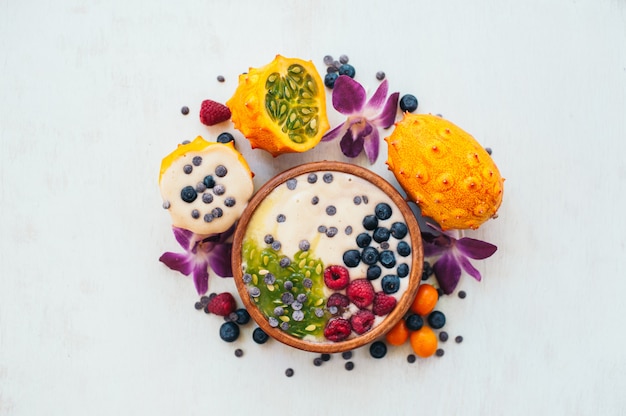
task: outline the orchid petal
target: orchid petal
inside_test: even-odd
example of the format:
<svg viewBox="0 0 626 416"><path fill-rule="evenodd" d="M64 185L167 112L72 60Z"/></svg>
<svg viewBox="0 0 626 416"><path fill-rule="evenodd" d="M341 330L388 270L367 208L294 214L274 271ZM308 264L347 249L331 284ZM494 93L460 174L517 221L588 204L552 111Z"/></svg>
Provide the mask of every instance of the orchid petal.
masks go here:
<svg viewBox="0 0 626 416"><path fill-rule="evenodd" d="M460 252L465 256L469 257L473 259L484 259L489 257L495 253L497 249L497 246L483 241L471 238L464 237L460 239L456 242L456 246Z"/></svg>
<svg viewBox="0 0 626 416"><path fill-rule="evenodd" d="M340 125L329 131L322 137L321 141L329 141L344 135L349 126L347 122Z"/></svg>
<svg viewBox="0 0 626 416"><path fill-rule="evenodd" d="M342 151L345 156L353 158L358 156L363 149L364 139L358 137L354 140L351 133L349 129L348 131L342 138L340 142L340 146Z"/></svg>
<svg viewBox="0 0 626 416"><path fill-rule="evenodd" d="M385 128L389 128L394 123L396 118L399 93L398 92L391 94L388 99L383 110L372 122L381 127Z"/></svg>
<svg viewBox="0 0 626 416"><path fill-rule="evenodd" d="M479 271L473 266L467 258L468 257L461 257L460 260L460 264L463 270L469 274L471 276L478 281L481 281L481 275Z"/></svg>
<svg viewBox="0 0 626 416"><path fill-rule="evenodd" d="M443 253L447 250L447 247L446 247L428 242L424 240L423 242L423 246L424 256L426 257L430 257L439 255Z"/></svg>
<svg viewBox="0 0 626 416"><path fill-rule="evenodd" d="M194 232L182 228L176 227L172 227L174 235L179 244L187 251L189 251L192 245L192 241L194 238Z"/></svg>
<svg viewBox="0 0 626 416"><path fill-rule="evenodd" d="M336 80L333 89L332 98L333 106L336 110L345 115L349 115L360 112L366 102L366 92L362 85L345 75L341 75Z"/></svg>
<svg viewBox="0 0 626 416"><path fill-rule="evenodd" d="M171 269L178 271L184 275L188 275L192 272L193 268L193 262L190 256L186 254L181 254L169 252L166 252L158 259L163 263Z"/></svg>
<svg viewBox="0 0 626 416"><path fill-rule="evenodd" d="M379 110L383 105L385 99L387 95L388 87L388 83L386 78L379 86L374 94L367 103L364 110Z"/></svg>
<svg viewBox="0 0 626 416"><path fill-rule="evenodd" d="M374 164L378 156L379 152L379 135L378 131L375 127L370 134L364 138L363 148L368 159L370 164Z"/></svg>
<svg viewBox="0 0 626 416"><path fill-rule="evenodd" d="M440 286L445 294L449 294L454 291L461 277L461 269L456 258L449 252L446 252L440 259L436 261L433 267L435 275Z"/></svg>
<svg viewBox="0 0 626 416"><path fill-rule="evenodd" d="M208 288L208 277L209 279L208 270L208 264L205 262L201 262L196 264L193 270L193 278L195 287L199 295L203 295L207 292Z"/></svg>
<svg viewBox="0 0 626 416"><path fill-rule="evenodd" d="M232 277L232 269L231 260L232 248L232 244L228 243L229 244L221 244L216 246L211 253L211 255L209 258L209 265L216 274L221 277Z"/></svg>

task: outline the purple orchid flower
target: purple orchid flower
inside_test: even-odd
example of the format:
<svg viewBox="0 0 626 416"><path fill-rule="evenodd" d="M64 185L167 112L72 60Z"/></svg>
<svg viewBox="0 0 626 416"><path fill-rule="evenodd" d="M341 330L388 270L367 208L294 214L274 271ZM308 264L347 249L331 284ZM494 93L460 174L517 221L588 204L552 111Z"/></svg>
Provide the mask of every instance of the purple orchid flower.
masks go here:
<svg viewBox="0 0 626 416"><path fill-rule="evenodd" d="M222 233L209 235L199 235L185 229L173 227L174 236L180 245L185 249L186 253L180 253L166 252L158 259L171 269L178 271L187 276L193 273L195 287L199 295L205 294L208 289L209 267L220 277L232 277L231 259L232 247L232 242L227 242L228 238L233 234L235 226Z"/></svg>
<svg viewBox="0 0 626 416"><path fill-rule="evenodd" d="M436 235L424 233L422 234L424 245L424 257L442 255L433 265L434 273L441 288L445 294L451 294L455 289L460 280L461 275L463 270L478 281L481 281L481 273L470 263L469 259L484 259L489 257L495 253L497 249L495 245L476 239L464 237L457 240L449 234L443 233Z"/></svg>
<svg viewBox="0 0 626 416"><path fill-rule="evenodd" d="M388 90L387 79L382 82L370 100L366 102L366 92L363 86L348 76L342 75L335 80L332 96L333 107L342 114L348 116L346 121L324 135L321 141L329 141L341 136L340 146L344 155L352 158L357 157L363 150L372 165L376 160L379 152L379 127L388 128L395 122L399 93L395 92L386 99Z"/></svg>

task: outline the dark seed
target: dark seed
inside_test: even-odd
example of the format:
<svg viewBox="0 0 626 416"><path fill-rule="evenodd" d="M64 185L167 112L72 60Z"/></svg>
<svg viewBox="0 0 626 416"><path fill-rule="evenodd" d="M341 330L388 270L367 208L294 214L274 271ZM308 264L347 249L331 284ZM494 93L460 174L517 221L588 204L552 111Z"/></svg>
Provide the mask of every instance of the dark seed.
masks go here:
<svg viewBox="0 0 626 416"><path fill-rule="evenodd" d="M217 76L217 81L220 82L224 82L225 80L224 76L220 75Z"/></svg>
<svg viewBox="0 0 626 416"><path fill-rule="evenodd" d="M461 343L463 341L463 337L459 335L460 336L456 336L455 338L455 342L457 343Z"/></svg>
<svg viewBox="0 0 626 416"><path fill-rule="evenodd" d="M286 221L286 216L284 214L280 214L276 217L276 221L279 223L282 223Z"/></svg>
<svg viewBox="0 0 626 416"><path fill-rule="evenodd" d="M346 361L347 360L351 359L353 355L352 351L344 351L342 354L342 359L343 357Z"/></svg>
<svg viewBox="0 0 626 416"><path fill-rule="evenodd" d="M445 351L442 349L437 349L435 354L436 354L437 357L442 357L444 355Z"/></svg>
<svg viewBox="0 0 626 416"><path fill-rule="evenodd" d="M191 173L193 169L192 165L186 164L188 165L184 165L183 170L183 171L185 174L189 174Z"/></svg>
<svg viewBox="0 0 626 416"><path fill-rule="evenodd" d="M200 217L200 214L198 210L197 209L193 209L195 210L192 210L191 214L192 218L197 219Z"/></svg>
<svg viewBox="0 0 626 416"><path fill-rule="evenodd" d="M234 353L237 358L238 356L238 358L243 356L243 350L241 349L236 349Z"/></svg>
<svg viewBox="0 0 626 416"><path fill-rule="evenodd" d="M227 175L227 171L228 172L226 167L222 165L218 165L215 170L215 172L216 176L221 177L223 177Z"/></svg>
<svg viewBox="0 0 626 416"><path fill-rule="evenodd" d="M293 178L288 180L287 179L286 185L289 190L293 190L296 189L297 184L297 180Z"/></svg>
<svg viewBox="0 0 626 416"><path fill-rule="evenodd" d="M362 200L360 196L355 196L353 199L354 204L356 205L360 205L362 201Z"/></svg>
<svg viewBox="0 0 626 416"><path fill-rule="evenodd" d="M344 366L347 371L352 371L354 368L354 363L351 361L349 361L345 363L345 366Z"/></svg>
<svg viewBox="0 0 626 416"><path fill-rule="evenodd" d="M319 357L316 357L313 361L313 363L314 365L319 367L320 366L323 364L323 360Z"/></svg>
<svg viewBox="0 0 626 416"><path fill-rule="evenodd" d="M346 235L351 235L353 231L353 230L352 226L347 226L344 231Z"/></svg>
<svg viewBox="0 0 626 416"><path fill-rule="evenodd" d="M224 185L218 184L213 187L213 193L216 195L222 195L225 193L225 189Z"/></svg>
<svg viewBox="0 0 626 416"><path fill-rule="evenodd" d="M368 204L369 200L367 196L365 195L363 195L362 198L362 200L364 204Z"/></svg>
<svg viewBox="0 0 626 416"><path fill-rule="evenodd" d="M192 160L192 164L195 166L200 166L202 162L202 157L200 156L194 156Z"/></svg>
<svg viewBox="0 0 626 416"><path fill-rule="evenodd" d="M233 207L235 204L236 203L235 198L231 197L227 197L224 201L224 205L227 207Z"/></svg>
<svg viewBox="0 0 626 416"><path fill-rule="evenodd" d="M413 354L409 354L407 357L407 362L413 364L411 363L415 363L416 359L416 356Z"/></svg>
<svg viewBox="0 0 626 416"><path fill-rule="evenodd" d="M320 356L323 361L327 362L331 359L331 355L327 353L322 353L324 354L320 354L322 355Z"/></svg>
<svg viewBox="0 0 626 416"><path fill-rule="evenodd" d="M181 113L184 115L190 114L188 113L190 112L189 108L190 107L184 106L181 109Z"/></svg>
<svg viewBox="0 0 626 416"><path fill-rule="evenodd" d="M194 202L197 197L197 193L193 186L185 186L181 191L181 199L186 202L189 203Z"/></svg>
<svg viewBox="0 0 626 416"><path fill-rule="evenodd" d="M380 81L381 81L385 78L386 74L382 71L378 71L376 74L376 79Z"/></svg>
<svg viewBox="0 0 626 416"><path fill-rule="evenodd" d="M326 206L326 211L325 209L327 215L331 216L335 215L337 211L335 206L331 205L330 204L327 208Z"/></svg>
<svg viewBox="0 0 626 416"><path fill-rule="evenodd" d="M439 334L439 340L443 342L446 342L449 338L449 336L447 332L445 331L441 331Z"/></svg>
<svg viewBox="0 0 626 416"><path fill-rule="evenodd" d="M290 368L289 368L285 370L285 375L288 377L292 377L294 374L294 370Z"/></svg>
<svg viewBox="0 0 626 416"><path fill-rule="evenodd" d="M310 173L307 177L307 182L313 184L317 182L317 175L314 173Z"/></svg>
<svg viewBox="0 0 626 416"><path fill-rule="evenodd" d="M331 238L335 236L338 232L338 229L335 227L329 227L326 231L326 233L327 237Z"/></svg>
<svg viewBox="0 0 626 416"><path fill-rule="evenodd" d="M325 173L323 176L323 181L326 183L331 183L333 180L333 175L330 173Z"/></svg>
<svg viewBox="0 0 626 416"><path fill-rule="evenodd" d="M270 244L273 243L274 239L274 237L270 234L268 234L264 236L264 241L266 244Z"/></svg>
<svg viewBox="0 0 626 416"><path fill-rule="evenodd" d="M312 196L311 203L313 205L317 205L319 202L319 197L315 196L313 198Z"/></svg>
<svg viewBox="0 0 626 416"><path fill-rule="evenodd" d="M460 292L459 290L458 297L462 299L466 298L466 292L462 290Z"/></svg>

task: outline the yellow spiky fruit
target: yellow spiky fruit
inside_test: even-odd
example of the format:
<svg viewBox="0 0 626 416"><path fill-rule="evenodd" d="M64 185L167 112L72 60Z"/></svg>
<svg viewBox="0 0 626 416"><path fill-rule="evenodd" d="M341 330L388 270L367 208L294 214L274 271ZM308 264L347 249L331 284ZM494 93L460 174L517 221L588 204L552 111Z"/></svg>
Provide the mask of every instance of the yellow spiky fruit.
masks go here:
<svg viewBox="0 0 626 416"><path fill-rule="evenodd" d="M233 96L225 103L231 111L233 124L250 142L252 148L261 148L276 156L285 153L307 151L317 145L329 127L326 111L326 102L324 85L320 76L312 62L294 58L286 58L278 54L272 62L260 68L250 68L248 72L239 76L239 84Z"/></svg>
<svg viewBox="0 0 626 416"><path fill-rule="evenodd" d="M388 145L388 157L387 164L410 199L419 205L424 215L433 218L444 229L476 229L488 219L494 217L502 201L504 180L491 157L479 143L469 134L449 121L437 116L405 113L404 118L396 124L393 133L385 139Z"/></svg>

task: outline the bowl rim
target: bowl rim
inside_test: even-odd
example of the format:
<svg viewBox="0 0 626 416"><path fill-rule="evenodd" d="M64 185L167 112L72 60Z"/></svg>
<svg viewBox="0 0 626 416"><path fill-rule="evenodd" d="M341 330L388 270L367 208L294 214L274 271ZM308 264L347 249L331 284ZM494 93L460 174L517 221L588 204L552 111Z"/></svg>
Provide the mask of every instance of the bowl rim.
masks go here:
<svg viewBox="0 0 626 416"><path fill-rule="evenodd" d="M416 217L406 201L394 186L381 176L366 168L345 162L331 161L319 161L301 164L279 173L268 181L253 195L238 222L234 233L231 259L233 275L237 289L246 309L254 320L267 334L281 342L292 347L311 352L328 353L334 353L352 350L372 342L387 332L402 318L411 305L421 282L424 255L420 229ZM246 285L243 281L242 256L243 239L249 222L260 203L277 187L290 179L303 174L322 171L327 172L340 172L354 175L366 180L381 189L396 205L400 210L408 228L412 247L412 257L408 287L402 295L393 310L375 327L364 334L339 342L311 342L293 336L284 332L278 328L271 327L266 317L251 299Z"/></svg>

